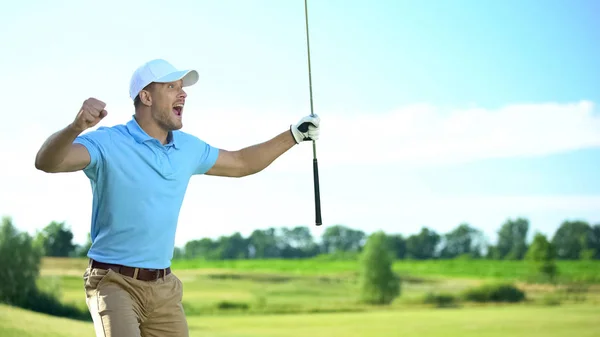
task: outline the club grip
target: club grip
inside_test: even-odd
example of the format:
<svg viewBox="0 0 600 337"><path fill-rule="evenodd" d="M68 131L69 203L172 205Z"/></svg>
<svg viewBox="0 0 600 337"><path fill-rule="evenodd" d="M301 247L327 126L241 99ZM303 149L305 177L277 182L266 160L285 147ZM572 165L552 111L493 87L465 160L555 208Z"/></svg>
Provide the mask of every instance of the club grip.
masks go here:
<svg viewBox="0 0 600 337"><path fill-rule="evenodd" d="M322 224L321 214L320 195L320 191L318 169L318 162L316 158L314 158L313 161L313 172L314 184L315 206L316 226L321 226Z"/></svg>

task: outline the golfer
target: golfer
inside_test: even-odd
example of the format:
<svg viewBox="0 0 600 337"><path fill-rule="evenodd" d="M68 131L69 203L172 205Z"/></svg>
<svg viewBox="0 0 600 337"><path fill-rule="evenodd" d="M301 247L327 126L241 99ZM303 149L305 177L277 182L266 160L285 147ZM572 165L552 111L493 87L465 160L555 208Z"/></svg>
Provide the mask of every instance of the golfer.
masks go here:
<svg viewBox="0 0 600 337"><path fill-rule="evenodd" d="M165 60L155 59L140 66L132 75L129 92L136 112L126 124L98 128L93 131L83 132L95 126L107 115L106 103L94 98L85 100L74 121L48 138L36 154L35 168L49 173L83 171L91 183L93 198L91 225L92 244L88 253L89 264L83 275L87 306L92 316L97 336L127 337L142 336L188 336L188 328L182 305L182 283L170 268L180 208L191 176L204 174L227 177L244 177L261 171L295 145L307 140L316 140L319 136L319 117L309 115L266 142L235 151L219 149L193 135L181 131L187 95L183 88L197 83L199 76L196 70L179 70Z"/></svg>

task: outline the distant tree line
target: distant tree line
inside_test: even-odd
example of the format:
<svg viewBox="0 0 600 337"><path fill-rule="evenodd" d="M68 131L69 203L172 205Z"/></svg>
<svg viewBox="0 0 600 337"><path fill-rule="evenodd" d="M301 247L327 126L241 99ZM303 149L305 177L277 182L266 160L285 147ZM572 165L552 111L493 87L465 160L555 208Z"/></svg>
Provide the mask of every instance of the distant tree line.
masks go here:
<svg viewBox="0 0 600 337"><path fill-rule="evenodd" d="M332 255L354 257L363 250L368 236L365 232L342 225L327 226L320 238L315 238L308 227L255 229L249 236L245 237L238 232L215 239L202 238L189 241L182 247L175 248L174 259L195 259L220 260L243 259L266 259L271 258L286 259L309 258L321 255ZM497 240L493 243L488 241L481 230L466 223L462 223L448 233L440 233L429 227L422 227L419 232L408 235L393 233L385 233L389 247L396 259L411 259L418 260L463 258L505 260L523 260L531 244L527 239L530 231L530 224L528 219L520 217L513 219L507 219L497 231ZM550 238L536 232L534 236L548 241L558 260L600 259L600 224L592 225L582 220L564 220ZM91 244L89 236L87 242L80 246L72 243L73 235L69 227L63 222L53 222L35 235L35 244L42 247L45 256L85 256Z"/></svg>
<svg viewBox="0 0 600 337"><path fill-rule="evenodd" d="M401 294L401 276L392 269L394 259L448 259L465 257L479 259L524 259L531 267L530 281L556 282L559 272L555 261L561 253L563 259L598 259L598 225L592 226L584 222L565 221L556 232L551 243L542 233L536 232L530 245L526 240L529 224L526 219L507 220L498 231L498 242L494 245L488 245L480 231L466 224L461 224L447 233L439 234L425 226L417 233L404 237L399 234L386 234L382 230L368 235L361 231L340 225L328 227L318 241L313 238L308 227L256 230L246 237L236 233L213 240L207 238L189 241L185 246L176 250L176 259L229 259L308 258L318 256L356 259L360 266L359 285L359 299L365 303L379 305L389 304ZM34 235L17 230L10 217L3 217L0 223L0 275L0 303L48 314L90 321L89 312L77 306L61 302L60 293L38 287L42 256L85 256L89 245L89 237L87 244L80 247L72 243L72 231L63 223L53 222ZM475 300L512 300L503 296L515 293L515 287L502 287L475 289ZM447 301L443 296L430 301Z"/></svg>

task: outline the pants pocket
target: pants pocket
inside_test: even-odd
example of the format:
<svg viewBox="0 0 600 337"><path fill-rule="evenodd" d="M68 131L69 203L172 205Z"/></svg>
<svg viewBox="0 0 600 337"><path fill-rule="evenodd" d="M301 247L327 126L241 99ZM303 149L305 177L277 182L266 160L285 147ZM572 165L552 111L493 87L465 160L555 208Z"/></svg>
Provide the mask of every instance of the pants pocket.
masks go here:
<svg viewBox="0 0 600 337"><path fill-rule="evenodd" d="M83 276L84 284L84 289L88 298L91 296L99 289L102 284L106 282L108 278L113 271L109 269L109 270L93 268L87 268Z"/></svg>

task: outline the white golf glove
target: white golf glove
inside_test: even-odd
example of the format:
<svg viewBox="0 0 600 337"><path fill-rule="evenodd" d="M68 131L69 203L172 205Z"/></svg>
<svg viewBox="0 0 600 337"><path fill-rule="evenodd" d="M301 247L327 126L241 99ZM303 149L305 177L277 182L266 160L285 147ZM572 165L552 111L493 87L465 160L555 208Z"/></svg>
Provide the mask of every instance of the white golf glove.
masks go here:
<svg viewBox="0 0 600 337"><path fill-rule="evenodd" d="M290 125L290 130L297 144L303 141L317 140L319 138L320 128L320 119L317 115L311 116L310 115L303 118L295 125Z"/></svg>

